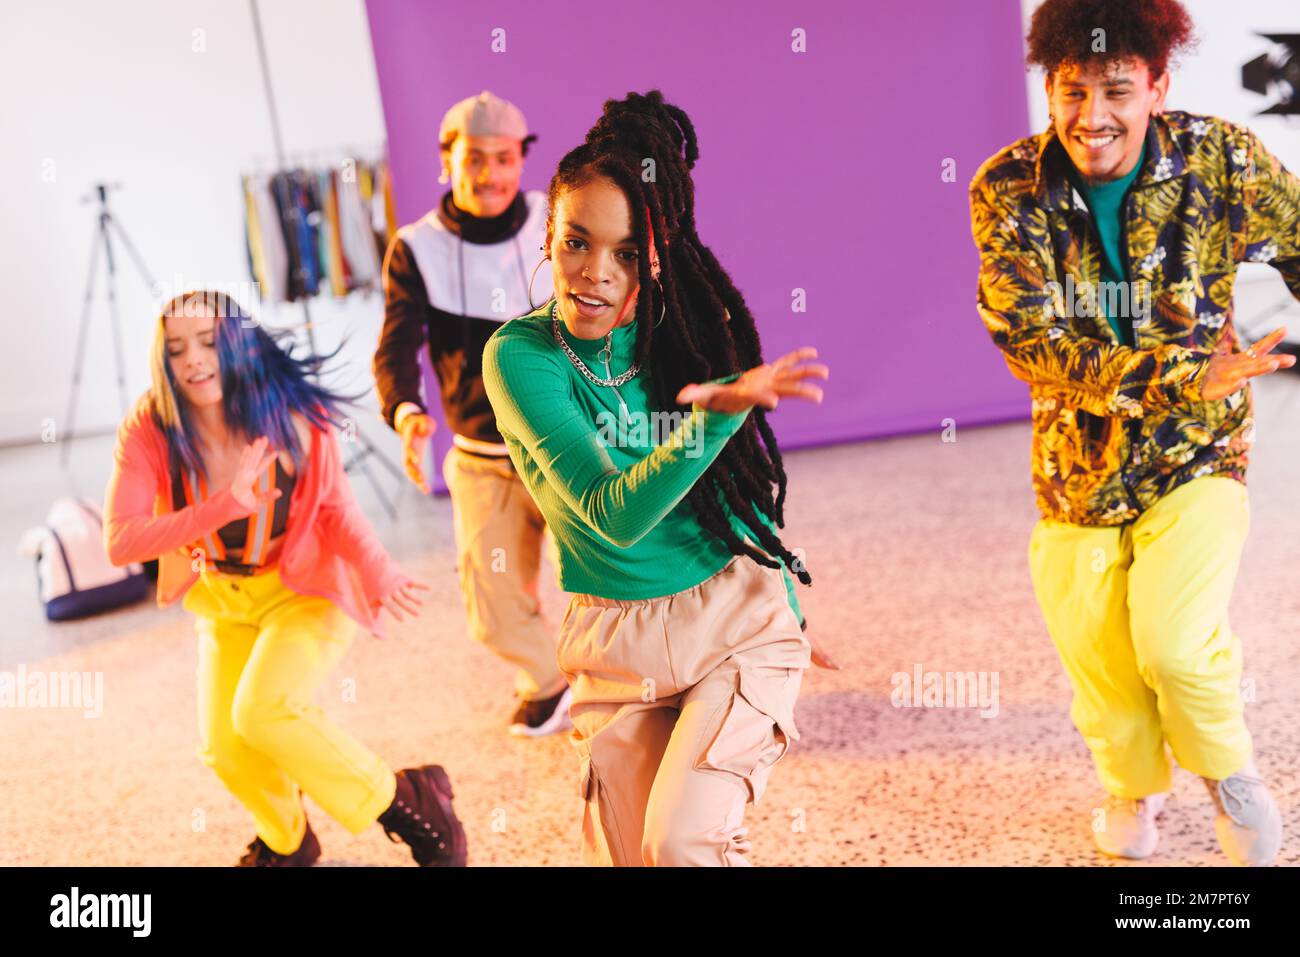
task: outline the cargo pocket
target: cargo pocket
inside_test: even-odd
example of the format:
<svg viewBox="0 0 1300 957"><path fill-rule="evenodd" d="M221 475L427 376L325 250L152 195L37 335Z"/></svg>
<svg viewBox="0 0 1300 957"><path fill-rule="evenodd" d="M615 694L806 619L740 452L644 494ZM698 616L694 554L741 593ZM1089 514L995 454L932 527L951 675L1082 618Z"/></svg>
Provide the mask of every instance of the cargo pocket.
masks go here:
<svg viewBox="0 0 1300 957"><path fill-rule="evenodd" d="M590 799L592 787L591 761L589 756L582 756L580 759L580 774L579 797L585 801Z"/></svg>
<svg viewBox="0 0 1300 957"><path fill-rule="evenodd" d="M760 801L773 766L787 753L791 741L798 740L799 735L793 719L793 707L802 673L795 669L741 665L739 669L737 683L728 711L717 732L695 763L696 768L728 772L742 777L748 786L751 803Z"/></svg>
<svg viewBox="0 0 1300 957"><path fill-rule="evenodd" d="M623 842L606 788L602 786L598 771L592 763L589 751L579 744L580 759L579 794L584 803L581 858L583 864L589 866L623 866L640 863L639 859L630 861L623 860Z"/></svg>

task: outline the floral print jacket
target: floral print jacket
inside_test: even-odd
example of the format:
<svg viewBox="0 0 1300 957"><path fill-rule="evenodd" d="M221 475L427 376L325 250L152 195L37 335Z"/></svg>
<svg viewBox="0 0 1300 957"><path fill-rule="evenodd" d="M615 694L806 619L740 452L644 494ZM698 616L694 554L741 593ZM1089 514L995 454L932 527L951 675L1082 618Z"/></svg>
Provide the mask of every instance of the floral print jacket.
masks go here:
<svg viewBox="0 0 1300 957"><path fill-rule="evenodd" d="M981 257L977 310L1012 373L1030 385L1033 423L1032 476L1038 508L1045 518L1079 525L1112 526L1130 522L1179 485L1203 475L1226 475L1244 483L1254 425L1250 386L1217 401L1203 401L1200 391L1215 350L1243 350L1232 321L1235 271L1239 262L1268 262L1281 272L1290 291L1300 299L1300 181L1271 155L1250 130L1218 118L1174 111L1151 118L1146 135L1146 159L1125 203L1123 231L1133 308L1134 347L1123 346L1097 306L1103 252L1085 202L1066 177L1068 157L1053 128L1008 146L981 165L970 185L973 236Z"/></svg>

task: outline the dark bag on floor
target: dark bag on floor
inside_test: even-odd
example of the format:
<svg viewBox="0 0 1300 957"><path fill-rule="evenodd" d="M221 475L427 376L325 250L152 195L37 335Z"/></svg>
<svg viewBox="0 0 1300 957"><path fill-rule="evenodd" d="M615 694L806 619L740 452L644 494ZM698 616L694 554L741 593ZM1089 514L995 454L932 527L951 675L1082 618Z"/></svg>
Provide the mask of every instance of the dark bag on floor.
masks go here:
<svg viewBox="0 0 1300 957"><path fill-rule="evenodd" d="M39 592L48 619L56 621L83 617L141 600L148 592L148 581L141 566L133 563L124 568L113 566L104 551L102 521L99 510L89 503L78 499L63 498L55 501L48 512L47 525L30 529L21 540L20 553L35 557Z"/></svg>

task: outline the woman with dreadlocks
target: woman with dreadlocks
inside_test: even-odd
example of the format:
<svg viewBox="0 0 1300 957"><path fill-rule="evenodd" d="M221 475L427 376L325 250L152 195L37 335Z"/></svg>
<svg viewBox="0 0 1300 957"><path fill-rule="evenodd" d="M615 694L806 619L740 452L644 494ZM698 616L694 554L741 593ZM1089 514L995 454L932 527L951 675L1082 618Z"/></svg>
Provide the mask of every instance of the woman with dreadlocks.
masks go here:
<svg viewBox="0 0 1300 957"><path fill-rule="evenodd" d="M811 650L786 566L808 585L810 574L778 538L787 479L766 414L785 396L821 401L821 388L805 380L829 376L807 347L764 365L756 325L737 288L696 233L691 170L699 153L688 115L653 92L607 103L584 143L564 157L550 185L546 245L556 296L539 310L502 325L484 353L484 382L510 455L551 529L558 548L560 586L572 594L556 648L560 668L572 687L573 740L581 757L584 863L623 865L744 865L749 847L742 819L747 802L759 800L773 766L798 736L792 712ZM655 444L646 423L677 422L665 440ZM642 179L647 157L656 165L650 183Z"/></svg>

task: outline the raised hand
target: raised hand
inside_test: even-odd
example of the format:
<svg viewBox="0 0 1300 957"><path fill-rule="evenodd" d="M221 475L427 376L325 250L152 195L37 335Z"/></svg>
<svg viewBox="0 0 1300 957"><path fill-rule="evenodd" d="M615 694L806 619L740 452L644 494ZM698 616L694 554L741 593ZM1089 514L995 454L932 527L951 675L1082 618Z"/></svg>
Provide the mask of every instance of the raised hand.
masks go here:
<svg viewBox="0 0 1300 957"><path fill-rule="evenodd" d="M840 665L832 658L828 650L811 635L805 632L805 636L811 645L811 662L813 666L829 670L842 670Z"/></svg>
<svg viewBox="0 0 1300 957"><path fill-rule="evenodd" d="M1286 332L1285 327L1280 327L1244 352L1229 352L1225 347L1216 352L1210 362L1210 367L1201 389L1203 399L1211 401L1223 398L1244 387L1248 379L1293 366L1297 360L1295 356L1285 354L1272 356L1267 354L1281 342Z"/></svg>
<svg viewBox="0 0 1300 957"><path fill-rule="evenodd" d="M436 428L436 420L424 413L410 413L402 419L400 434L402 442L404 468L408 478L427 495L431 490L422 468L429 439Z"/></svg>
<svg viewBox="0 0 1300 957"><path fill-rule="evenodd" d="M388 610L398 622L406 621L404 612L412 617L418 616L424 600L417 592L430 590L430 585L411 579L407 579L398 585L387 595L383 596L380 600L382 607Z"/></svg>
<svg viewBox="0 0 1300 957"><path fill-rule="evenodd" d="M803 347L787 354L772 362L748 370L732 383L689 384L681 389L677 397L678 404L694 403L708 410L731 413L746 411L756 404L770 411L776 409L782 396L807 399L820 404L824 394L820 387L804 381L809 378L828 379L829 373L828 366L819 363L799 364L817 357L817 350L812 347Z"/></svg>
<svg viewBox="0 0 1300 957"><path fill-rule="evenodd" d="M248 509L250 513L280 497L281 491L273 486L268 492L256 492L255 487L259 477L268 471L278 452L269 448L269 439L264 436L245 446L230 487L232 495L240 505Z"/></svg>

